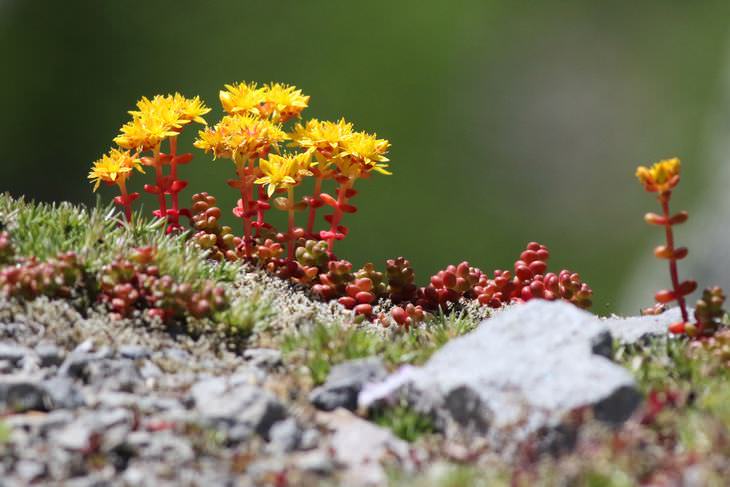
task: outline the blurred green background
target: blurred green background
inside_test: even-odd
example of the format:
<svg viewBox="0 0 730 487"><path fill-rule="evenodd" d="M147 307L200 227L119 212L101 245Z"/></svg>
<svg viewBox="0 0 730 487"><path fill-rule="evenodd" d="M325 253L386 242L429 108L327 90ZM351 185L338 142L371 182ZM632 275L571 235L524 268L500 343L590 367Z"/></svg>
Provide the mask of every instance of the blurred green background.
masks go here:
<svg viewBox="0 0 730 487"><path fill-rule="evenodd" d="M676 208L694 205L710 172L701 164L706 123L722 88L720 78L725 67L730 1L626 1L609 2L433 1L156 1L105 2L0 0L0 160L0 190L47 201L93 202L95 198L85 178L90 164L106 150L138 97L176 91L203 97L215 110L206 117L212 123L222 115L216 95L222 84L239 80L278 81L295 84L313 97L304 117L334 119L344 116L358 127L392 140L393 177L376 176L359 184L359 213L345 220L352 232L337 252L357 264L405 254L414 264L421 280L449 263L466 260L486 270L509 266L528 240L537 240L551 247L553 269L564 265L578 271L594 287L596 313L622 310L618 299L622 282L659 236L642 223L643 212L655 205L634 180L635 165L674 155L683 158L685 173ZM207 190L229 209L237 197L224 181L233 174L230 162L212 160L197 150L195 161L181 172L192 181L187 193ZM187 130L183 146L191 149L193 130ZM114 191L103 188L101 197L108 202Z"/></svg>

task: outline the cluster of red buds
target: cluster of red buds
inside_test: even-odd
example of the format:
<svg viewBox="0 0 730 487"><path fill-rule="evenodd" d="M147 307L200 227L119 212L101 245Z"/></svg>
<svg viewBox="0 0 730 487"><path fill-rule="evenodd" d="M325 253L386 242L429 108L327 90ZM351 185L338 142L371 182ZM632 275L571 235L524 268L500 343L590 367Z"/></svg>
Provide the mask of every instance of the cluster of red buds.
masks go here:
<svg viewBox="0 0 730 487"><path fill-rule="evenodd" d="M577 274L567 270L561 270L558 274L546 273L549 254L547 247L531 241L514 264L514 271L496 270L492 278L477 268L469 266L468 262L463 262L457 266L450 266L433 276L429 285L418 290L418 298L416 302L426 310L433 311L446 308L449 303L457 303L460 299L478 300L480 304L496 308L505 304L528 301L535 298L549 300L563 299L581 308L589 308L592 303L592 290Z"/></svg>
<svg viewBox="0 0 730 487"><path fill-rule="evenodd" d="M199 318L208 317L227 308L229 304L223 289L207 282L197 289L187 283L180 283L168 275L160 275L159 269L156 263L156 253L154 247L142 247L134 250L129 259L120 258L102 268L99 278L100 291L99 300L104 303L116 314L121 317L128 317L136 310L146 310L149 316L158 317L164 322L182 319L188 315Z"/></svg>
<svg viewBox="0 0 730 487"><path fill-rule="evenodd" d="M643 314L657 314L664 310L666 304L676 301L680 309L682 321L670 325L669 330L676 334L684 334L696 338L710 336L716 332L719 324L718 320L724 313L722 306L725 296L719 287L705 289L702 298L697 302L698 309L695 313L695 324L691 323L686 305L686 297L697 289L697 282L693 280L679 281L677 262L688 255L687 247L675 247L673 226L687 222L688 214L685 210L672 215L669 208L672 192L680 181L680 161L676 158L659 161L648 168L641 166L637 168L636 175L647 192L656 193L663 214L647 213L644 218L648 224L659 226L664 229L666 244L655 247L654 253L657 258L668 261L670 277L672 288L655 293L656 306L645 310Z"/></svg>
<svg viewBox="0 0 730 487"><path fill-rule="evenodd" d="M561 299L572 303L580 308L587 309L592 305L592 290L587 284L583 282L578 274L568 270L562 270L557 274L550 272L546 274L549 251L545 246L532 241L521 254L519 259L514 263L514 272L499 270L495 271L493 279L487 279L483 276L476 288L477 298L481 304L497 308L506 303L523 302L535 298L549 300Z"/></svg>
<svg viewBox="0 0 730 487"><path fill-rule="evenodd" d="M238 249L241 245L241 239L233 234L230 226L220 226L221 209L216 206L216 198L204 192L193 195L192 216L192 223L196 232L193 236L193 240L203 249L208 251L211 259L218 261L226 260L231 261L237 260L240 256Z"/></svg>
<svg viewBox="0 0 730 487"><path fill-rule="evenodd" d="M468 262L463 262L456 266L450 265L445 269L431 277L429 285L419 290L417 302L420 306L433 310L438 308L445 309L449 303L456 303L462 298L472 299L476 296L474 288L478 283L483 274L478 268L470 267Z"/></svg>
<svg viewBox="0 0 730 487"><path fill-rule="evenodd" d="M284 255L284 248L279 239L253 237L248 258L243 252L239 240L235 240L226 229L218 224L220 213L214 198L205 192L194 196L194 221L198 230L193 239L204 249L212 249L211 259L244 259L278 277L310 288L315 296L324 301L336 301L359 316L387 323L382 313L375 317L374 306L379 300L389 300L394 306L391 310L391 318L398 324L407 328L423 320L428 313L448 310L449 306L465 300L476 300L481 304L496 308L509 303L522 302L536 298L550 300L562 299L582 308L591 307L592 288L582 282L579 274L566 270L556 273L546 273L549 250L544 246L531 241L514 264L514 272L497 270L491 278L479 269L464 262L456 266L451 265L432 276L428 285L420 288L415 284L415 273L409 261L403 257L387 260L385 272L379 272L371 262L356 271L348 260L338 260L331 251L329 241L297 238L294 259Z"/></svg>
<svg viewBox="0 0 730 487"><path fill-rule="evenodd" d="M426 313L421 306L415 305L409 303L404 306L394 306L391 311L391 316L396 323L407 330L412 326L424 320L426 316Z"/></svg>
<svg viewBox="0 0 730 487"><path fill-rule="evenodd" d="M0 291L9 296L30 300L42 296L57 298L68 298L73 296L75 290L84 285L85 271L75 252L59 253L55 258L51 258L45 261L39 261L34 257L23 259L19 259L13 264L7 265L0 270Z"/></svg>

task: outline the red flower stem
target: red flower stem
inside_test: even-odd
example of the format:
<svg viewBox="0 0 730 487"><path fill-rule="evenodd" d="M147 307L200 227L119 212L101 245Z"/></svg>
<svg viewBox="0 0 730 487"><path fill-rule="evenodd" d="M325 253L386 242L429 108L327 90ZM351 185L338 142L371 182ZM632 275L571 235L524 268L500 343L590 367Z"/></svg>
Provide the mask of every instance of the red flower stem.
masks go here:
<svg viewBox="0 0 730 487"><path fill-rule="evenodd" d="M258 205L257 208L257 222L256 237L260 236L264 221L265 211L262 206ZM258 189L258 201L268 201L268 197L266 193L263 185L260 185Z"/></svg>
<svg viewBox="0 0 730 487"><path fill-rule="evenodd" d="M353 183L353 182L350 178L345 182L340 184L338 191L338 196L331 222L330 232L334 235L338 230L339 223L341 220L343 213L341 208L347 201L347 192ZM328 249L332 253L335 240L337 239L333 236L328 239Z"/></svg>
<svg viewBox="0 0 730 487"><path fill-rule="evenodd" d="M247 176L248 172L244 163L237 171L241 184L240 189L243 213L242 215L244 231L244 244L245 254L247 258L251 258L250 240L251 242L251 222L248 215L249 207L249 179Z"/></svg>
<svg viewBox="0 0 730 487"><path fill-rule="evenodd" d="M117 181L117 183L120 189L121 195L122 205L124 209L125 217L127 222L131 222L131 207L126 186L126 181L122 178Z"/></svg>
<svg viewBox="0 0 730 487"><path fill-rule="evenodd" d="M322 177L317 177L315 180L315 184L312 197L312 204L310 207L307 226L307 230L306 231L308 235L312 235L315 221L317 208L315 205L319 200L320 198L322 181Z"/></svg>
<svg viewBox="0 0 730 487"><path fill-rule="evenodd" d="M177 136L169 138L170 153L171 161L171 175L173 182L177 179L177 164L175 161L176 152L177 148ZM179 210L178 201L178 193L174 191L171 195L172 203L172 207L175 211Z"/></svg>
<svg viewBox="0 0 730 487"><path fill-rule="evenodd" d="M684 297L681 293L680 288L676 259L672 256L669 260L669 269L674 293L681 311L683 321L688 322L689 320ZM659 198L665 219L665 230L668 252L673 255L674 251L674 239L672 225L670 222L669 201L672 193L669 192L659 194Z"/></svg>
<svg viewBox="0 0 730 487"><path fill-rule="evenodd" d="M158 199L160 207L161 217L165 217L167 209L166 206L166 199L165 194L163 190L163 179L162 166L159 160L159 144L154 150L153 164L155 168L156 174L156 181L159 191L158 195Z"/></svg>
<svg viewBox="0 0 730 487"><path fill-rule="evenodd" d="M288 190L288 236L289 242L287 248L288 256L289 261L294 259L294 248L295 244L294 227L295 223L294 202L294 187L289 185Z"/></svg>

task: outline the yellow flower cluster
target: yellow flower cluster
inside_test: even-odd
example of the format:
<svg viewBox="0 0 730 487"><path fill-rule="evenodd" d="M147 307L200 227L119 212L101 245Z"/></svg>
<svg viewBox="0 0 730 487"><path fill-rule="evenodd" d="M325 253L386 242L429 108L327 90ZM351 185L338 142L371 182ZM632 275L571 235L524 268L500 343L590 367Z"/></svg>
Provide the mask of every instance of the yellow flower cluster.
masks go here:
<svg viewBox="0 0 730 487"><path fill-rule="evenodd" d="M254 181L257 184L267 185L267 193L270 198L277 188L289 188L300 182L303 176L311 176L312 172L310 171L311 157L309 152L294 154L286 154L282 156L271 154L267 160L260 160L260 168L263 175Z"/></svg>
<svg viewBox="0 0 730 487"><path fill-rule="evenodd" d="M102 181L111 184L117 183L123 189L127 178L133 169L143 172L140 159L126 150L111 149L109 153L102 156L102 158L94 162L88 178L94 185L95 192Z"/></svg>
<svg viewBox="0 0 730 487"><path fill-rule="evenodd" d="M329 178L341 175L353 179L364 176L372 170L389 175L386 153L391 145L388 141L367 133L354 131L353 125L343 119L333 122L314 119L295 125L291 133L284 132L281 124L293 118L299 118L311 99L294 86L274 83L259 86L255 83L240 82L226 85L219 95L222 106L227 113L216 125L200 131L194 145L217 158L221 157L232 159L239 168L254 160L260 159L256 173L255 184L266 184L268 194L302 181L301 165L289 161L306 158L297 154L280 156L280 144L287 140L306 153L307 165L318 168L318 177ZM277 155L264 160L272 149ZM308 162L313 154L315 162Z"/></svg>
<svg viewBox="0 0 730 487"><path fill-rule="evenodd" d="M238 164L242 164L252 159L265 157L272 147L277 148L279 144L288 138L287 134L282 130L281 126L272 122L249 113L224 116L215 126L199 131L198 138L194 143L195 147L202 149L207 153L211 152L215 158L222 157L231 159Z"/></svg>
<svg viewBox="0 0 730 487"><path fill-rule="evenodd" d="M158 95L150 99L144 97L137 102L137 109L129 112L132 116L132 120L122 126L120 135L113 140L122 148L139 151L158 150L162 141L169 137L177 136L182 127L192 122L206 124L202 116L210 111L200 99L199 97L187 98L178 93L166 96Z"/></svg>
<svg viewBox="0 0 730 487"><path fill-rule="evenodd" d="M639 166L636 171L636 176L647 191L653 192L664 193L670 191L678 184L679 180L681 164L679 158L671 158L654 163L651 167Z"/></svg>
<svg viewBox="0 0 730 487"><path fill-rule="evenodd" d="M319 164L323 166L334 164L341 174L350 177L358 177L373 170L387 175L391 174L387 169L389 159L385 156L391 144L385 139L378 139L376 135L353 131L353 125L342 119L337 122L321 121L314 119L309 121L305 125L297 124L294 128L291 137L295 144L306 150L314 150Z"/></svg>
<svg viewBox="0 0 730 487"><path fill-rule="evenodd" d="M252 114L262 118L266 118L278 123L284 123L292 118L299 117L301 113L308 105L310 97L302 94L301 90L293 86L277 83L271 83L260 87L255 83L242 83L225 85L225 90L219 91L219 97L224 110L230 114Z"/></svg>

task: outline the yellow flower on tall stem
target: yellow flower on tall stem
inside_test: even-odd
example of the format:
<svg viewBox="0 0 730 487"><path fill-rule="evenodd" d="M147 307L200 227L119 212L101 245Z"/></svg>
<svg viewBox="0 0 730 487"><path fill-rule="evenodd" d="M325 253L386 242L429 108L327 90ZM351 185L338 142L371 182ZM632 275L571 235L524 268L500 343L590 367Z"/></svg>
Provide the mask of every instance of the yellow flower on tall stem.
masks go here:
<svg viewBox="0 0 730 487"><path fill-rule="evenodd" d="M337 122L321 121L315 119L309 120L305 125L297 124L290 135L294 145L313 153L316 160L316 166L312 170L315 180L312 196L306 198L309 208L309 213L306 232L310 238L316 238L314 231L314 225L316 218L316 212L323 204L321 197L323 180L333 179L336 168L333 163L340 157L345 141L353 132L353 126L343 118Z"/></svg>
<svg viewBox="0 0 730 487"><path fill-rule="evenodd" d="M178 93L172 95L157 95L151 98L143 97L136 104L137 109L129 112L133 119L121 127L120 133L114 140L120 147L138 152L151 151L151 157L142 157L142 163L155 168L156 185L145 185L145 190L157 195L159 207L155 214L162 218L167 218L170 223L168 230L180 228L179 219L178 194L187 184L177 178L177 165L189 162L193 158L189 154L177 156L177 137L184 126L192 122L207 124L202 117L211 110L197 97L187 98ZM162 155L161 146L166 139L169 144L169 153ZM166 194L171 194L172 210L167 210ZM163 166L170 164L170 175L164 175Z"/></svg>
<svg viewBox="0 0 730 487"><path fill-rule="evenodd" d="M326 240L330 251L332 251L335 241L344 238L344 234L339 227L344 212L354 212L356 208L348 203L348 199L354 192L353 186L358 178L369 176L372 170L387 175L392 174L386 170L388 160L385 156L391 144L385 139L379 139L374 135L363 132L354 132L342 141L342 150L334 160L337 170L335 178L339 185L336 200L327 194L320 195L326 203L333 207L334 211L330 218L330 231L320 232L321 237Z"/></svg>
<svg viewBox="0 0 730 487"><path fill-rule="evenodd" d="M685 222L688 217L687 211L671 215L669 206L673 189L677 186L680 180L680 161L677 157L658 161L649 167L639 166L636 171L636 176L647 191L656 193L662 210L662 214L647 213L644 218L647 223L664 227L665 233L666 245L657 246L654 252L657 258L668 260L672 290L663 290L654 295L658 303L663 304L676 300L681 311L683 322L676 325L683 329L689 318L686 306L685 297L695 290L697 283L691 280L680 282L678 275L677 261L687 256L687 249L683 247L675 248L673 226Z"/></svg>
<svg viewBox="0 0 730 487"><path fill-rule="evenodd" d="M252 223L251 218L257 210L251 207L254 201L253 189L254 181L258 176L259 169L255 164L256 160L267 156L272 148L278 151L279 144L288 138L287 134L283 131L279 125L251 114L245 115L227 115L216 125L200 131L194 145L206 152L211 152L215 158L220 157L230 158L234 163L239 180L229 181L229 185L240 190L241 195L240 204L233 212L243 220L244 234L244 246L247 257L251 257L252 239Z"/></svg>
<svg viewBox="0 0 730 487"><path fill-rule="evenodd" d="M310 166L312 157L308 151L303 153L281 155L271 154L267 160L261 160L259 166L263 176L255 180L255 184L266 185L268 197L271 197L278 189L287 189L286 203L280 206L288 212L288 231L285 237L288 242L288 257L293 259L297 235L299 233L295 227L295 211L297 207L294 195L294 187L301 181L304 176L311 176Z"/></svg>
<svg viewBox="0 0 730 487"><path fill-rule="evenodd" d="M101 182L108 184L115 184L119 187L121 195L114 201L124 207L126 220L131 222L131 202L139 195L136 193L128 194L126 182L133 170L144 172L141 166L141 162L137 155L133 154L128 151L122 151L115 149L111 149L109 153L104 155L98 160L94 162L88 177L94 185L94 191L97 190Z"/></svg>

